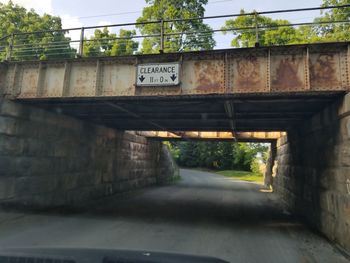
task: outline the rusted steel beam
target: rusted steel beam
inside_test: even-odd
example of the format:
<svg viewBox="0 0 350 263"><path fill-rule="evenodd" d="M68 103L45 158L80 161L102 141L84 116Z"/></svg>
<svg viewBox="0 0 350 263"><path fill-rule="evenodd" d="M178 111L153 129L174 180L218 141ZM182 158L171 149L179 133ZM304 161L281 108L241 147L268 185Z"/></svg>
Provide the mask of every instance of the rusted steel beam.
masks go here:
<svg viewBox="0 0 350 263"><path fill-rule="evenodd" d="M163 140L184 140L188 139L193 140L236 140L234 139L248 141L250 140L255 141L267 141L276 140L281 137L285 135L285 132L238 132L234 137L231 132L217 132L195 131L177 132L175 133L163 131L138 131L137 133L148 138L158 139Z"/></svg>
<svg viewBox="0 0 350 263"><path fill-rule="evenodd" d="M321 44L299 45L206 51L181 53L99 58L89 58L51 61L13 62L0 63L0 90L6 91L6 96L13 99L62 98L91 98L122 97L181 96L247 94L267 94L348 91L350 87L349 64L350 58L349 43L327 43ZM163 62L174 63L181 63L181 69L179 74L180 84L176 86L141 87L136 85L136 64L159 63Z"/></svg>

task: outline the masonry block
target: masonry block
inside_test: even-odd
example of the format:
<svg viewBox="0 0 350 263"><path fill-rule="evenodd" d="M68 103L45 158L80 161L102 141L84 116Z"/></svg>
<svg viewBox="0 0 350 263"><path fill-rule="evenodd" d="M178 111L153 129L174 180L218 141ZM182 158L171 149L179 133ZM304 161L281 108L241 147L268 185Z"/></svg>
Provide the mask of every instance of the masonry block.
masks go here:
<svg viewBox="0 0 350 263"><path fill-rule="evenodd" d="M168 152L160 142L151 141L132 132L123 132L100 126L93 125L58 113L49 112L6 100L0 98L0 203L7 203L12 205L48 207L84 205L92 200L117 193L144 187L172 179L177 174L178 169Z"/></svg>
<svg viewBox="0 0 350 263"><path fill-rule="evenodd" d="M343 141L350 141L350 115L345 117L340 120L339 128L340 132L340 140Z"/></svg>
<svg viewBox="0 0 350 263"><path fill-rule="evenodd" d="M6 177L0 176L0 199L10 199L14 197L15 195L15 182L16 178L14 176Z"/></svg>
<svg viewBox="0 0 350 263"><path fill-rule="evenodd" d="M288 140L284 138L278 141L276 159L276 176L273 181L274 189L280 196L287 207L299 215L315 228L324 233L329 239L333 240L350 251L349 233L350 215L350 94L347 94L343 99L324 109L286 136Z"/></svg>
<svg viewBox="0 0 350 263"><path fill-rule="evenodd" d="M52 192L55 188L55 179L53 175L49 176L33 176L17 177L16 180L16 187L15 185L16 196L23 196L27 195L32 194L36 195L42 193L47 193Z"/></svg>
<svg viewBox="0 0 350 263"><path fill-rule="evenodd" d="M0 155L0 177L8 176L11 175L11 176L16 174L17 170L17 164L15 158L14 158L10 156L4 156Z"/></svg>
<svg viewBox="0 0 350 263"><path fill-rule="evenodd" d="M350 93L348 93L342 98L340 106L338 109L338 115L341 116L348 114L350 111Z"/></svg>
<svg viewBox="0 0 350 263"><path fill-rule="evenodd" d="M18 121L16 119L6 116L1 116L0 114L0 136L1 134L10 135L16 135L16 125L18 125Z"/></svg>
<svg viewBox="0 0 350 263"><path fill-rule="evenodd" d="M27 118L29 117L29 113L30 111L28 110L23 106L19 104L15 104L9 101L3 100L2 99L2 103L0 105L0 114L1 116L14 117L23 118Z"/></svg>
<svg viewBox="0 0 350 263"><path fill-rule="evenodd" d="M0 155L19 155L23 154L24 148L24 141L23 139L5 135L0 135Z"/></svg>

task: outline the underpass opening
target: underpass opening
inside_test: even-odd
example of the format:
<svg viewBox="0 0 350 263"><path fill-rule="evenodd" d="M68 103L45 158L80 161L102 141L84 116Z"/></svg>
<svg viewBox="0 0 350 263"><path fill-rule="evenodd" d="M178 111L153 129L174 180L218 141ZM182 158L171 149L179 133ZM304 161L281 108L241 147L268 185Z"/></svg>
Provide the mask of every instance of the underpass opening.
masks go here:
<svg viewBox="0 0 350 263"><path fill-rule="evenodd" d="M255 94L223 95L187 96L155 97L151 96L143 97L107 98L101 97L91 98L39 99L26 99L18 100L23 104L37 107L67 115L86 121L105 126L118 130L128 130L137 135L145 137L154 141L175 140L200 140L251 142L256 143L263 142L271 144L270 151L272 156L268 159L264 182L268 188L272 189L274 173L277 140L301 126L313 116L342 97L343 92L304 92L306 93Z"/></svg>
<svg viewBox="0 0 350 263"><path fill-rule="evenodd" d="M42 108L42 109L69 116L99 125L103 125L116 130L129 131L137 135L153 140L220 140L246 142L266 142L271 144L271 152L275 153L276 141L297 129L309 120L316 114L331 105L343 96L344 92L308 92L304 93L256 94L223 95L187 96L155 97L151 96L143 97L107 98L102 97L88 98L77 98L23 99L17 100L22 104ZM272 185L273 167L275 154L272 154L265 182L268 186Z"/></svg>
<svg viewBox="0 0 350 263"><path fill-rule="evenodd" d="M349 224L350 216L348 212L350 205L349 179L350 173L349 167L350 157L350 98L348 94L344 96L335 97L320 107L314 112L288 127L282 132L262 132L270 145L270 155L267 160L265 177L264 182L266 186L271 186L277 195L282 206L287 211L308 224L312 228L323 233L326 237L340 245L342 248L349 249ZM190 131L175 132L149 131L143 133L153 139L190 140L190 141L205 140L224 141L237 139L241 136L244 141L259 141L259 132L236 131L216 132ZM289 103L289 109L299 109L299 104ZM267 118L265 124L267 126L273 123ZM232 125L231 119L228 119L228 125ZM233 123L239 123L234 119ZM257 128L260 122L256 122ZM269 140L267 135L271 136Z"/></svg>
<svg viewBox="0 0 350 263"><path fill-rule="evenodd" d="M50 99L21 100L10 104L14 107L9 114L9 108L2 107L2 114L14 116L19 121L28 117L36 120L47 115L46 119L56 116L61 119L71 115L70 124L74 120L88 124L85 129L89 130L94 125L103 125L108 127L106 146L110 143L115 144L109 137L117 130L131 129L126 136L134 142L145 145L152 141L169 140L169 136L189 140L237 140L242 142L267 140L271 145L272 156L269 160L269 173L274 176L273 181L266 180L265 183L273 185L274 190L282 199L274 200L274 204L284 202L292 213L300 216L331 239L346 247L347 229L347 196L344 192L342 183L332 181L332 175L345 181L347 168L328 167L326 160L318 165L318 158L324 159L323 151L316 148L324 142L333 153L329 161L334 165L345 166L348 159L346 146L349 140L348 124L349 96L342 97L340 93L330 93L306 95L238 97L234 96L214 96L210 98L180 98L175 99L157 98L139 98L135 100L78 99L80 98L62 100ZM253 221L263 217L266 223L276 220L280 222L290 222L291 216L278 210L273 205L266 210L256 207L255 201L260 200L254 197L254 202L249 201L249 193L247 195L248 204L241 206L233 201L234 208L227 206L217 208L206 199L210 204L196 203L195 199L189 202L187 209L185 200L169 202L181 211L187 211L188 217L192 220L209 214L209 220L218 220L217 216L211 218L209 210L218 212L221 222L227 222L227 219ZM165 164L156 172L163 175L173 171L174 164L169 165L168 150L162 149L164 154L154 162ZM208 183L201 186L196 186L190 191L195 194L198 188L222 190L223 184L212 185ZM145 199L138 208L145 213L157 213ZM155 205L159 208L164 208L168 218L173 217L177 220L181 220L180 215L172 210L168 211L163 205ZM334 220L337 215L339 226L334 224L329 228L328 220ZM124 207L125 216L134 216L133 211ZM232 188L229 193L242 192L241 186ZM135 156L134 151L140 151L144 146L132 148L130 156ZM332 209L333 206L338 208L326 216L324 209ZM227 110L228 101L233 104L234 111ZM116 193L108 187L102 191L111 194ZM253 190L261 197L267 193L259 193L259 187ZM322 189L328 184L329 189L323 194ZM312 204L313 210L306 206L306 201ZM167 181L160 176L156 179L160 182ZM104 151L103 156L109 157L110 153ZM340 148L345 157L337 153ZM334 130L334 123L338 123L338 128ZM225 180L225 177L217 175L221 178L216 180ZM299 116L295 122L290 119ZM187 187L180 184L180 190ZM154 150L157 144L151 143ZM309 135L313 140L307 141ZM222 117L218 120L214 120L218 116ZM107 207L105 212L111 211ZM36 109L41 107L44 111ZM174 118L174 124L170 125ZM267 216L266 211L271 212ZM155 152L160 153L158 148Z"/></svg>
<svg viewBox="0 0 350 263"><path fill-rule="evenodd" d="M180 167L187 168L207 169L218 173L221 169L221 174L229 176L237 176L244 180L254 181L256 176L257 182L264 182L266 187L272 188L272 172L275 159L276 141L287 134L286 132L225 132L191 131L184 132L184 131L169 132L159 131L139 131L135 133L141 135L153 140L161 141L168 146L173 157ZM249 176L244 179L244 174ZM254 178L249 178L252 174ZM240 169L243 171L234 171Z"/></svg>

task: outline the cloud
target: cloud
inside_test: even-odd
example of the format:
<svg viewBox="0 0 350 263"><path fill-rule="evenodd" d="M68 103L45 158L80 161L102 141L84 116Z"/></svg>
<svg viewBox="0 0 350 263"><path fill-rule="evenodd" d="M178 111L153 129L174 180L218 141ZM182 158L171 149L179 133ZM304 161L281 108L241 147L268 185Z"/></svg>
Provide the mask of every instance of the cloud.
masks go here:
<svg viewBox="0 0 350 263"><path fill-rule="evenodd" d="M12 0L13 3L17 4L26 8L27 9L34 9L37 13L41 14L45 13L52 14L53 10L52 4L52 0ZM1 3L4 3L6 4L10 1L6 0L0 0Z"/></svg>
<svg viewBox="0 0 350 263"><path fill-rule="evenodd" d="M65 14L60 16L62 21L62 27L63 29L74 28L78 28L83 27L83 23L80 21L78 17L72 16L68 14ZM73 31L69 31L67 34L73 41L78 40L80 40L80 36L81 32L80 30L71 30ZM73 44L72 42L72 46L77 46L78 44L79 43Z"/></svg>
<svg viewBox="0 0 350 263"><path fill-rule="evenodd" d="M100 21L99 20L98 26L100 26L111 25L112 23L112 22L104 20Z"/></svg>

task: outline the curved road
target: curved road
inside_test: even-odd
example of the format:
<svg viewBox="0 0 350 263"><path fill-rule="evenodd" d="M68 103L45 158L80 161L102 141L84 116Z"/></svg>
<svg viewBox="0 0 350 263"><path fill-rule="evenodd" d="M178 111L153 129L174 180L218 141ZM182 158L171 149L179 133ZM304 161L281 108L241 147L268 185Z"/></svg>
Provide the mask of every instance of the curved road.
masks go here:
<svg viewBox="0 0 350 263"><path fill-rule="evenodd" d="M41 213L31 213L0 211L0 248L15 247L60 247L150 250L212 256L232 262L305 263L323 262L340 263L349 262L330 244L323 238L309 230L281 209L274 194L260 192L261 185L234 180L210 173L191 170L181 170L182 180L170 186L154 187L126 195L105 199L91 206L88 211L67 214Z"/></svg>

